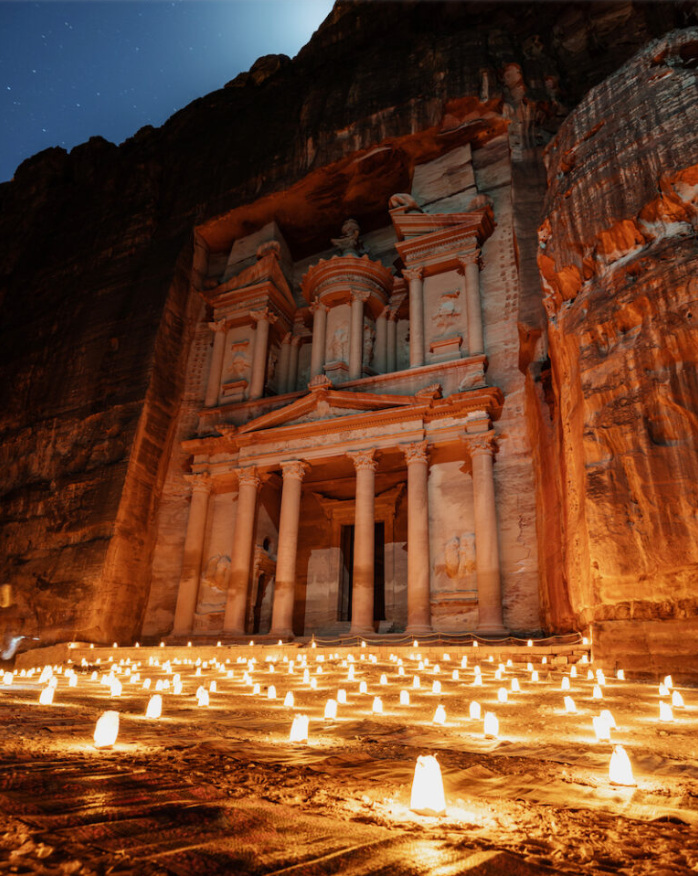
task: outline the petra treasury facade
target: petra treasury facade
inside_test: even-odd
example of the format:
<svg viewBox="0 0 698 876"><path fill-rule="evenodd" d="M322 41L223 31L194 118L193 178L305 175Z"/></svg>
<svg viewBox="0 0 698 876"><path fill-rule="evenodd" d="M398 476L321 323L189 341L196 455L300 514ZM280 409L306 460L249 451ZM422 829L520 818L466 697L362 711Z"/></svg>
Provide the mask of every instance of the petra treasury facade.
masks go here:
<svg viewBox="0 0 698 876"><path fill-rule="evenodd" d="M97 137L68 154L56 148L29 159L0 190L0 267L3 295L1 461L3 631L44 641L199 642L290 639L525 638L575 633L593 637L597 658L612 666L619 652L650 673L679 651L698 665L698 344L698 248L698 28L694 4L571 3L513 4L340 2L297 59L269 55L221 89L117 147Z"/></svg>

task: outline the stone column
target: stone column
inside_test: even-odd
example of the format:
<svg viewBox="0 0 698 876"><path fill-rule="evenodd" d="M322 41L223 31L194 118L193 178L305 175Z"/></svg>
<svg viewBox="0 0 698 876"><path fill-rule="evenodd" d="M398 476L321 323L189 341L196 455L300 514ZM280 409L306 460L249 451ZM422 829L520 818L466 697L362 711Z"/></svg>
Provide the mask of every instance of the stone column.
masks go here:
<svg viewBox="0 0 698 876"><path fill-rule="evenodd" d="M386 364L388 374L397 370L397 310L390 309L388 314L387 333L387 360Z"/></svg>
<svg viewBox="0 0 698 876"><path fill-rule="evenodd" d="M191 486L192 494L184 546L183 562L177 599L172 636L186 635L191 632L197 603L208 503L211 486L211 479L208 473L185 475Z"/></svg>
<svg viewBox="0 0 698 876"><path fill-rule="evenodd" d="M285 334L281 344L280 356L277 373L279 375L277 383L277 390L279 394L284 394L288 392L291 350L291 332Z"/></svg>
<svg viewBox="0 0 698 876"><path fill-rule="evenodd" d="M214 332L213 348L204 405L207 407L213 407L217 405L219 400L221 380L227 330L226 320L222 319L215 322L209 322L208 327Z"/></svg>
<svg viewBox="0 0 698 876"><path fill-rule="evenodd" d="M408 527L407 542L408 564L407 599L407 634L423 634L431 631L430 568L428 495L428 460L427 441L401 446L404 454L407 468L408 500Z"/></svg>
<svg viewBox="0 0 698 876"><path fill-rule="evenodd" d="M309 466L300 460L282 463L283 482L279 530L279 540L270 635L282 638L293 638L293 615L295 596L296 565L302 481Z"/></svg>
<svg viewBox="0 0 698 876"><path fill-rule="evenodd" d="M289 367L289 375L287 388L287 392L295 392L297 388L297 382L299 355L301 340L301 336L293 336L291 340L291 345Z"/></svg>
<svg viewBox="0 0 698 876"><path fill-rule="evenodd" d="M480 273L479 260L480 252L477 248L473 254L459 258L460 268L464 278L464 285L467 319L468 347L468 355L472 356L484 354L483 328L480 289Z"/></svg>
<svg viewBox="0 0 698 876"><path fill-rule="evenodd" d="M249 314L257 324L254 347L249 392L248 397L251 400L263 397L268 349L269 326L277 321L277 317L268 309L253 311Z"/></svg>
<svg viewBox="0 0 698 876"><path fill-rule="evenodd" d="M403 277L409 281L409 311L410 333L410 368L419 367L424 364L424 317L423 294L423 268L402 270Z"/></svg>
<svg viewBox="0 0 698 876"><path fill-rule="evenodd" d="M493 458L496 447L494 429L483 432L465 434L464 440L472 462L474 505L475 537L479 616L477 632L486 635L506 635L503 623L497 521L493 471Z"/></svg>
<svg viewBox="0 0 698 876"><path fill-rule="evenodd" d="M362 372L364 312L364 302L369 298L369 293L362 291L352 291L350 333L349 368L349 380L356 380L362 378Z"/></svg>
<svg viewBox="0 0 698 876"><path fill-rule="evenodd" d="M375 543L375 472L377 464L374 458L374 449L348 453L354 464L356 472L356 488L352 600L352 615L350 632L354 635L363 635L374 632L374 577Z"/></svg>
<svg viewBox="0 0 698 876"><path fill-rule="evenodd" d="M389 310L386 306L376 320L376 332L374 352L374 356L375 370L381 374L387 372L387 319Z"/></svg>
<svg viewBox="0 0 698 876"><path fill-rule="evenodd" d="M261 481L254 467L238 469L239 489L238 493L237 512L231 561L230 584L226 602L223 629L226 634L243 636L245 632L245 617L251 566L253 540L256 516L257 493L261 486Z"/></svg>
<svg viewBox="0 0 698 876"><path fill-rule="evenodd" d="M313 314L313 333L311 355L310 379L324 373L326 338L326 327L328 307L320 301L316 301L311 305L310 309Z"/></svg>

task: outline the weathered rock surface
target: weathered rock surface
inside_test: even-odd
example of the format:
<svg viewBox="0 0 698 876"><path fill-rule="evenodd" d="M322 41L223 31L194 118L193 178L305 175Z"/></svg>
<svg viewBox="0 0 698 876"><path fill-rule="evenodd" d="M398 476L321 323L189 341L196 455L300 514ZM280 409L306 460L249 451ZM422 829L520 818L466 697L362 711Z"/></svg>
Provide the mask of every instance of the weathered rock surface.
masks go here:
<svg viewBox="0 0 698 876"><path fill-rule="evenodd" d="M0 582L13 584L14 605L4 610L0 625L53 638L129 639L140 630L150 580L152 519L157 510L183 397L186 360L200 303L189 291L200 285L194 227L209 222L209 246L223 250L229 239L216 240L216 217L254 200L260 203L259 225L278 214L297 257L319 248L305 231L317 216L336 226L360 205L369 229L387 205L372 201L371 179L385 168L401 192L413 169L416 130L420 154L438 155L455 143L471 143L474 150L506 132L518 172L513 221L518 230L521 302L519 315L524 367L539 368L543 319L534 264L540 197L527 197L527 184L540 169L540 149L572 105L651 38L692 20L691 4L543 4L339 3L315 37L293 62L274 56L261 59L248 74L174 115L161 129L144 128L118 148L97 137L70 152L51 148L22 164L13 181L0 187L0 292L3 308L0 341L0 470L1 513ZM650 197L626 210L609 201L593 232L608 232L598 249L606 266L664 212L639 217ZM673 441L685 441L689 421L657 389L648 419L666 456L665 477L672 478ZM590 618L592 573L587 550L564 547L575 617ZM671 249L672 274L688 304L689 237ZM691 75L691 54L684 62L660 60L650 69L671 77ZM556 499L567 516L585 513L583 502L567 491ZM678 365L691 356L682 346L664 367L689 391ZM684 526L689 500L669 520L660 512L654 522ZM670 176L666 184L676 193L692 186L691 177ZM280 193L303 178L311 181L289 201ZM548 581L563 578L548 549ZM560 464L568 471L567 445L559 444ZM623 103L642 100L629 84ZM641 188L632 177L624 179L625 191ZM533 377L529 398L542 398ZM572 261L561 249L559 269ZM670 357L664 343L655 357ZM389 142L388 154L371 149ZM614 321L599 314L595 326Z"/></svg>
<svg viewBox="0 0 698 876"><path fill-rule="evenodd" d="M541 403L549 418L549 447L558 464L555 474L562 564L557 587L566 588L577 625L599 624L595 647L610 660L620 653L632 653L635 669L666 670L668 654L682 649L696 656L698 630L696 576L698 565L697 347L698 269L698 29L687 29L655 42L587 95L562 126L548 150L548 191L538 261L544 284L552 375L552 398Z"/></svg>

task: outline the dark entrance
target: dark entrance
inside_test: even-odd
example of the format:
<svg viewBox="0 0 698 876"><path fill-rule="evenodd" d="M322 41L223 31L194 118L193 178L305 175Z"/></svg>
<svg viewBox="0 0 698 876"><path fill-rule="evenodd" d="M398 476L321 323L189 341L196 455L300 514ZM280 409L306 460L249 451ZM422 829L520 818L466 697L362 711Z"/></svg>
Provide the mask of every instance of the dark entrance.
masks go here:
<svg viewBox="0 0 698 876"><path fill-rule="evenodd" d="M342 559L339 592L338 621L351 621L352 615L352 593L354 550L354 525L343 525L341 529L341 545ZM385 588L384 567L385 561L384 522L375 522L374 547L374 621L385 621Z"/></svg>

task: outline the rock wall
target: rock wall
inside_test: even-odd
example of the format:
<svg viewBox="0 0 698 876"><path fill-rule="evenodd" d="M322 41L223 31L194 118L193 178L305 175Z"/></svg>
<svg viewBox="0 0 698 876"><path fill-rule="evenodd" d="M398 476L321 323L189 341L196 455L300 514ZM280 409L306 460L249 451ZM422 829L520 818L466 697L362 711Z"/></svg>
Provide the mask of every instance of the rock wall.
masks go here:
<svg viewBox="0 0 698 876"><path fill-rule="evenodd" d="M570 604L578 627L593 624L596 654L610 663L622 659L636 671L681 671L670 655L678 650L694 655L692 673L697 678L698 632L698 330L698 30L694 27L654 42L590 93L571 114L548 149L548 187L538 260L544 286L553 392L546 414L553 424L558 472L562 565Z"/></svg>
<svg viewBox="0 0 698 876"><path fill-rule="evenodd" d="M327 180L311 201L294 202L288 210L323 210L336 225L371 194L353 154L422 131L421 154L431 149L436 156L451 137L478 147L511 129L515 151L539 147L583 94L652 37L686 23L694 13L692 4L572 3L518 4L422 3L339 3L298 59L264 58L226 87L186 107L159 129L144 128L118 148L97 137L71 151L49 149L21 164L13 181L0 186L0 496L0 582L12 585L14 603L0 617L2 629L41 635L46 642L73 637L110 641L138 635L148 595L153 548L147 528L160 503L164 473L185 392L185 365L198 303L189 290L199 286L194 227L240 205L266 197L272 209L284 209L282 191L308 175ZM317 241L289 238L299 257L317 247ZM404 176L409 178L413 159L407 146L402 154ZM526 320L535 307L522 312L522 336L535 334ZM338 179L346 195L335 197Z"/></svg>

